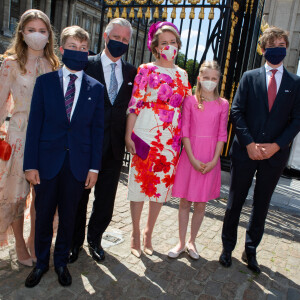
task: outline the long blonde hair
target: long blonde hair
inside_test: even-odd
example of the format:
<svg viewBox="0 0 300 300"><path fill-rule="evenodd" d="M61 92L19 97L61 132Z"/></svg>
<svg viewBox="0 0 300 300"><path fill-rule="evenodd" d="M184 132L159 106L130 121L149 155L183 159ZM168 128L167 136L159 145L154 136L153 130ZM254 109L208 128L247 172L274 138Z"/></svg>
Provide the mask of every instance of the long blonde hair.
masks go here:
<svg viewBox="0 0 300 300"><path fill-rule="evenodd" d="M49 62L52 67L52 71L58 69L60 65L59 60L54 51L54 47L56 47L55 36L54 32L51 26L50 21L47 15L41 11L36 9L30 9L23 13L18 24L11 44L4 54L6 56L11 55L15 55L20 68L22 73L25 74L26 72L27 54L28 47L23 39L23 35L22 33L27 23L33 20L39 19L43 21L45 24L49 33L49 39L44 49L44 54L46 58Z"/></svg>
<svg viewBox="0 0 300 300"><path fill-rule="evenodd" d="M219 64L215 61L204 61L200 67L199 72L199 76L207 69L215 70L219 72L219 78L221 75L221 70ZM198 79L195 92L195 95L199 103L202 104L201 93L201 85ZM219 97L218 84L214 90L214 94L216 98Z"/></svg>

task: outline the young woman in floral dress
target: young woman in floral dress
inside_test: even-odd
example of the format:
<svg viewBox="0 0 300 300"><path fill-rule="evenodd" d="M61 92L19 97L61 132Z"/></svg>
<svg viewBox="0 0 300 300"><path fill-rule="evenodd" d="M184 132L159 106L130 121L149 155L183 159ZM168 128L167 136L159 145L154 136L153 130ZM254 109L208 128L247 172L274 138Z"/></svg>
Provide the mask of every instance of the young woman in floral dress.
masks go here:
<svg viewBox="0 0 300 300"><path fill-rule="evenodd" d="M30 184L26 181L23 169L23 157L26 133L32 94L36 77L46 72L53 71L59 67L59 61L54 52L54 34L51 28L50 21L46 14L38 10L32 9L25 12L21 17L11 46L5 53L6 58L1 66L0 75L0 127L3 123L10 112L11 116L7 133L7 141L12 147L12 153L10 159L7 161L0 160L0 246L7 244L7 232L10 226L12 227L16 242L16 251L19 262L28 266L32 266L33 260L27 250L23 235L24 212L26 205L26 200L30 190ZM30 248L34 260L34 230L31 231ZM35 215L34 207L32 206L33 215ZM34 229L34 224L32 221L32 226Z"/></svg>
<svg viewBox="0 0 300 300"><path fill-rule="evenodd" d="M163 203L170 200L176 166L178 161L181 141L180 135L181 125L181 105L184 98L192 93L186 72L174 64L175 59L181 44L178 30L174 24L167 22L157 22L150 27L148 35L148 47L156 58L156 62L141 65L135 78L132 98L129 104L126 134L126 146L128 151L133 154L129 177L128 196L130 203L133 229L131 243L131 252L139 258L141 254L140 237L140 219L144 201L150 201L147 225L143 233L144 252L152 256L153 250L151 240L155 223ZM149 145L150 149L146 159L142 159L136 152L135 144L132 138L132 132L145 143Z"/></svg>

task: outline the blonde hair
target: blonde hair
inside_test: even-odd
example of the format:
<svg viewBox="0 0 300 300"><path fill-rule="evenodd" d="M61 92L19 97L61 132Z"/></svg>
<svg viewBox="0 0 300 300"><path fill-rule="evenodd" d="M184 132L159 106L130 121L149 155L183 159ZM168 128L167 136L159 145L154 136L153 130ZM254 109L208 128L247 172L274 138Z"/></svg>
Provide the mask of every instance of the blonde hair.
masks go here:
<svg viewBox="0 0 300 300"><path fill-rule="evenodd" d="M20 68L22 73L25 74L27 70L25 66L27 62L27 53L28 47L23 38L23 31L28 22L38 19L42 20L46 26L49 34L48 42L44 49L44 54L46 58L49 62L53 70L58 69L60 65L59 60L54 51L54 47L56 46L55 40L55 36L48 17L46 14L39 10L35 9L31 9L24 12L20 19L15 32L14 37L11 44L4 54L6 56L15 55Z"/></svg>
<svg viewBox="0 0 300 300"><path fill-rule="evenodd" d="M61 34L60 41L61 46L63 47L65 44L68 38L71 37L75 39L81 41L79 42L87 41L89 47L90 43L90 40L89 33L82 28L76 25L72 25L74 26L71 26L64 28Z"/></svg>
<svg viewBox="0 0 300 300"><path fill-rule="evenodd" d="M259 41L261 48L265 50L266 46L268 42L270 43L274 42L275 39L279 39L283 38L285 40L286 44L286 48L288 48L289 47L288 32L277 27L273 26L271 26L264 31L262 35L259 39Z"/></svg>
<svg viewBox="0 0 300 300"><path fill-rule="evenodd" d="M178 45L178 52L181 48L182 43L180 37L180 36L174 27L168 25L164 25L156 31L152 39L150 47L151 49L152 54L157 58L159 59L160 57L160 55L155 48L158 47L159 39L159 35L164 32L170 32L174 34L176 38L176 41Z"/></svg>
<svg viewBox="0 0 300 300"><path fill-rule="evenodd" d="M206 69L214 70L218 71L219 75L220 78L221 74L221 70L219 64L215 61L204 61L200 67L199 72L199 77ZM199 103L202 104L203 100L201 98L201 84L198 79L197 82L195 94L195 95ZM218 85L216 88L214 89L214 93L215 97L219 97Z"/></svg>

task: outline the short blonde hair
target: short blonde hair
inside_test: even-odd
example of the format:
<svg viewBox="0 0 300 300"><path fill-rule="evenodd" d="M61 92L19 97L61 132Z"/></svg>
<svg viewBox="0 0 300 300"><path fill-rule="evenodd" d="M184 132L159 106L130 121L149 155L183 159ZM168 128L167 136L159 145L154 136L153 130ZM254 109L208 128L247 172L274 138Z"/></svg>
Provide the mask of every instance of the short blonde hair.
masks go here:
<svg viewBox="0 0 300 300"><path fill-rule="evenodd" d="M180 37L180 36L174 27L168 25L164 25L156 31L151 42L150 48L152 53L156 58L160 58L160 55L155 48L158 47L159 35L164 32L170 32L174 34L176 38L176 41L178 45L178 52L181 48L182 43Z"/></svg>
<svg viewBox="0 0 300 300"><path fill-rule="evenodd" d="M61 46L64 46L66 42L69 37L73 37L75 39L81 41L79 42L87 41L89 47L90 43L90 40L89 33L82 28L76 25L75 25L64 28L63 30L60 37L60 42Z"/></svg>
<svg viewBox="0 0 300 300"><path fill-rule="evenodd" d="M273 26L271 26L264 31L262 35L259 39L259 41L261 48L265 50L268 42L271 43L276 39L278 39L282 38L285 40L287 49L289 47L288 32L277 27Z"/></svg>

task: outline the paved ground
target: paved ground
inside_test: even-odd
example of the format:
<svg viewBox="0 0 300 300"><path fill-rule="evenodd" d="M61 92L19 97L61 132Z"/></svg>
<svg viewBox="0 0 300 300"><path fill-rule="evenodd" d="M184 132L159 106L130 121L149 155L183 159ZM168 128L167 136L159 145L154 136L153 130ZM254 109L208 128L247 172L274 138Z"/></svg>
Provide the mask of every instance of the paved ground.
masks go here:
<svg viewBox="0 0 300 300"><path fill-rule="evenodd" d="M255 275L249 271L241 260L241 256L243 249L245 229L250 211L250 205L246 205L242 213L237 246L233 254L233 265L229 270L219 266L218 259L221 249L221 230L223 217L226 204L225 200L214 200L208 204L205 218L197 240L197 244L201 257L198 261L194 261L184 254L177 260L170 260L165 253L177 243L177 225L178 199L174 199L163 207L156 226L153 244L156 251L153 256L142 255L140 260L130 254L129 245L131 226L129 204L126 200L127 189L125 179L120 179L113 220L107 232L117 237L117 245L106 247L106 259L104 263L98 264L92 260L85 245L84 249L81 253L78 261L70 266L70 271L73 276L73 283L71 287L64 288L59 285L52 263L49 271L38 286L32 289L24 288L24 280L31 270L18 264L13 246L8 247L0 251L0 299L137 299L141 300L152 299L197 299L201 300L226 299L242 299L246 300L267 299L283 299L300 300L300 230L299 225L300 215L272 208L269 213L264 237L258 251L258 260L262 267L261 275ZM142 217L142 225L145 224L148 205L145 205ZM27 235L29 226L28 221L24 227ZM92 200L88 208L90 213ZM106 241L107 246L112 243Z"/></svg>

